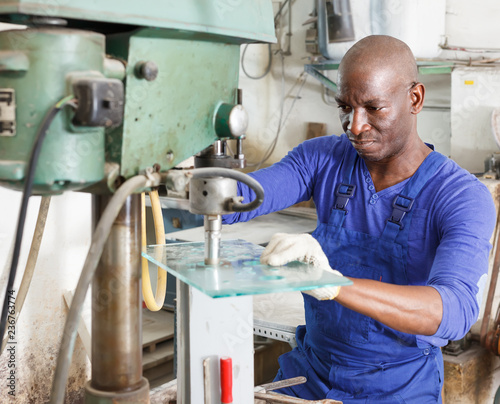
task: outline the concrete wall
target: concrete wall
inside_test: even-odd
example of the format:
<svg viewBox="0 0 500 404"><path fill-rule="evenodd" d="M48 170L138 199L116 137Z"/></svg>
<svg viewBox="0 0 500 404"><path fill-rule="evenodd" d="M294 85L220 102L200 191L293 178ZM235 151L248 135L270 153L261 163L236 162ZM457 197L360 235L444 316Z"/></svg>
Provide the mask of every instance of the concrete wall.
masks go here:
<svg viewBox="0 0 500 404"><path fill-rule="evenodd" d="M16 326L16 345L8 345L15 347L14 359L6 350L0 358L0 403L40 403L48 401L57 356L67 311L63 298L63 293L68 290L74 291L89 247L91 234L90 194L69 192L52 198L44 234L31 286ZM0 188L0 280L2 301L10 262L7 258L16 228L22 193ZM82 396L81 389L85 381L90 378L89 360L79 338L76 343L68 384L67 403L78 403ZM32 197L30 200L19 264L14 290L16 295L24 270L37 217L41 197ZM12 370L16 371L16 397L7 396L7 378ZM13 360L15 368L8 367L9 359ZM86 312L90 311L87 304Z"/></svg>

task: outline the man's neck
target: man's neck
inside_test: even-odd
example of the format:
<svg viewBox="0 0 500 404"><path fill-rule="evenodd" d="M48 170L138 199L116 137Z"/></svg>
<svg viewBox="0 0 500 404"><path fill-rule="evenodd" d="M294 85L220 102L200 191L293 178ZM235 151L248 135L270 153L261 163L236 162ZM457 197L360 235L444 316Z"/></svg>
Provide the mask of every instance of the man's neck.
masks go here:
<svg viewBox="0 0 500 404"><path fill-rule="evenodd" d="M367 167L370 172L376 191L377 192L390 187L399 183L410 177L414 174L425 159L432 151L424 142L419 139L419 140L411 152L412 153L403 153L399 155L382 162L377 162L365 161Z"/></svg>

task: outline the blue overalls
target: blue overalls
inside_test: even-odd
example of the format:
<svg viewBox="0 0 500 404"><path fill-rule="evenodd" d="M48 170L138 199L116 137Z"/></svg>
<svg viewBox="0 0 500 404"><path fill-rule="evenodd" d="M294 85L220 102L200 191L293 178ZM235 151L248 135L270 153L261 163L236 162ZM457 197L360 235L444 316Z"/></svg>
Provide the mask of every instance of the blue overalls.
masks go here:
<svg viewBox="0 0 500 404"><path fill-rule="evenodd" d="M416 336L396 331L372 319L344 307L334 301L319 301L308 295L304 295L306 325L298 327L296 333L298 347L279 358L280 368L276 381L301 375L308 377L308 383L280 390L284 394L309 399L331 398L347 403L441 403L441 390L443 379L443 363L440 349L431 345L421 348L417 346ZM427 181L447 158L436 152L430 153L393 202L393 211L380 238L348 229L343 226L349 199L355 196L355 186L350 184L354 166L358 156L353 147L347 146L341 173L342 183L336 185L336 195L335 204L328 222L319 224L313 235L318 240L329 259L331 267L339 270L346 276L369 279L400 285L408 285L406 273L407 242L413 202Z"/></svg>

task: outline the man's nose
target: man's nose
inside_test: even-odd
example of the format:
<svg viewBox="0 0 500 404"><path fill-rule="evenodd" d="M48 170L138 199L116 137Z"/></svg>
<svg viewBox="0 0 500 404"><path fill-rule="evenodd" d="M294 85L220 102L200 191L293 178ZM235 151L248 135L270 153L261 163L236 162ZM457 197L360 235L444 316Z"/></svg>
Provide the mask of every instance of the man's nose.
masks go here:
<svg viewBox="0 0 500 404"><path fill-rule="evenodd" d="M355 135L359 135L361 133L370 129L367 119L366 114L362 111L355 109L353 109L350 113L348 118L349 122L347 128L349 131Z"/></svg>

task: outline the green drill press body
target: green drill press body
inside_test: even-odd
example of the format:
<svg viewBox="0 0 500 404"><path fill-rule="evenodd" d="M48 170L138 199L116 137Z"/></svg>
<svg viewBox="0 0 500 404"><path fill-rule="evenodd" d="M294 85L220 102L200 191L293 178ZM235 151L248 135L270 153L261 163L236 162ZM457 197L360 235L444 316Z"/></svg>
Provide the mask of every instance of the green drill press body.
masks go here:
<svg viewBox="0 0 500 404"><path fill-rule="evenodd" d="M113 58L123 63L124 103L124 119L120 126L110 129L95 127L75 127L72 123L73 112L69 107L58 114L48 130L35 174L34 192L40 194L58 193L70 189L84 189L105 178L105 163L115 163L121 177L128 178L153 165L163 172L210 145L217 137L214 127L217 108L222 104L235 104L237 97L240 45L244 43L275 41L271 2L267 0L244 1L236 0L203 1L199 0L123 2L114 1L63 1L51 6L45 1L21 1L0 1L0 14L14 22L30 24L34 21L66 20L68 26L38 27L0 32L0 125L0 179L0 184L15 189L22 189L33 141L46 113L58 100L72 93L72 84L76 78L105 78L115 73L106 68L108 59ZM148 80L138 73L138 67L145 62L153 63L158 69L156 79ZM11 98L11 105L6 105L4 97Z"/></svg>

